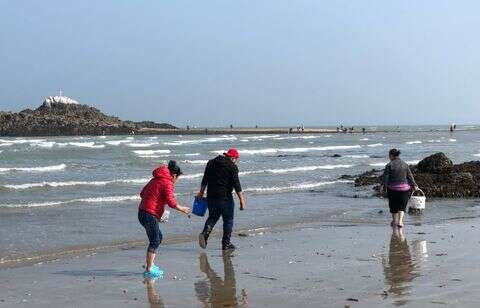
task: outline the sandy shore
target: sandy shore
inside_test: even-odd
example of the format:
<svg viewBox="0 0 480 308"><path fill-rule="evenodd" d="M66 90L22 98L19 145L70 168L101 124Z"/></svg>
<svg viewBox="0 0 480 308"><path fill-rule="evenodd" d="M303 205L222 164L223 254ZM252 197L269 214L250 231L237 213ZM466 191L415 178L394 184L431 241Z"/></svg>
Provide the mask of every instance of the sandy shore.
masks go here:
<svg viewBox="0 0 480 308"><path fill-rule="evenodd" d="M0 306L5 307L170 307L293 307L376 307L405 305L409 307L479 307L480 297L477 291L480 286L478 260L480 245L477 237L480 218L433 224L409 224L401 234L384 225L346 224L342 225L313 223L292 225L252 231L247 236L235 237L235 243L241 248L230 254L221 254L218 239L212 239L209 248L203 252L194 242L187 242L163 245L157 262L165 271L165 278L152 283L145 282L141 276L144 249L129 249L72 258L0 271Z"/></svg>

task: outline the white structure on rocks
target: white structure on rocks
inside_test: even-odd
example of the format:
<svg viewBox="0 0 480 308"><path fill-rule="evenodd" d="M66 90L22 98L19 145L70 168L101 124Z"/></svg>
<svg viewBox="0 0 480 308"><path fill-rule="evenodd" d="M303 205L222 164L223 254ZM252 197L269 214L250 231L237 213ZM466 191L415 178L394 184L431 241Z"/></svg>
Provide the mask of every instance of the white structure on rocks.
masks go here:
<svg viewBox="0 0 480 308"><path fill-rule="evenodd" d="M52 96L46 97L43 104L49 107L53 104L59 103L66 104L72 104L77 105L81 104L77 101L71 98L64 96L61 95L57 96Z"/></svg>

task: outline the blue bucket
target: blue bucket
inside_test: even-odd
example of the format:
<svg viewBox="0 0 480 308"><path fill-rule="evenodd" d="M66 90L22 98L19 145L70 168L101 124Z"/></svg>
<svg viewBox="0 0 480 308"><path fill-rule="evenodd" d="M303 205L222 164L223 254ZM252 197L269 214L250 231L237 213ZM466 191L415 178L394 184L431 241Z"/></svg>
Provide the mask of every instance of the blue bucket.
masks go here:
<svg viewBox="0 0 480 308"><path fill-rule="evenodd" d="M208 207L208 203L206 198L195 198L193 205L192 212L194 214L202 217L204 216L206 212Z"/></svg>

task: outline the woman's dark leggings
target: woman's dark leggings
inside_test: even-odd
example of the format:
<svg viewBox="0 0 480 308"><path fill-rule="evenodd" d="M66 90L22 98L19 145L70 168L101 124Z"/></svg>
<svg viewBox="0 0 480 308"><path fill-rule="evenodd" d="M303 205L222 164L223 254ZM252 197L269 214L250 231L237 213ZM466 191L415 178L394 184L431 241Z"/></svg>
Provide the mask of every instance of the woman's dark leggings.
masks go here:
<svg viewBox="0 0 480 308"><path fill-rule="evenodd" d="M162 240L162 234L160 230L157 218L153 215L146 212L142 210L139 210L138 215L138 219L141 225L145 228L149 241L148 252L155 253L159 246Z"/></svg>

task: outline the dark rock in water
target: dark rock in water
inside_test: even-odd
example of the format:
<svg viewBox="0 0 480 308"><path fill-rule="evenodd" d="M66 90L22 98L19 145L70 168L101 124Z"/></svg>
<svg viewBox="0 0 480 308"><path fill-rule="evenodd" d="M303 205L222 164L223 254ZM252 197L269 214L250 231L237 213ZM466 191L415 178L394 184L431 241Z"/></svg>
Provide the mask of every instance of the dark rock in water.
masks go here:
<svg viewBox="0 0 480 308"><path fill-rule="evenodd" d="M345 180L349 180L354 179L357 177L354 175L349 175L343 174L345 175L341 175L339 179Z"/></svg>
<svg viewBox="0 0 480 308"><path fill-rule="evenodd" d="M444 173L448 173L452 171L453 165L452 161L443 153L440 152L432 155L423 159L423 160L418 163L417 167L419 171L426 173L434 173L439 174Z"/></svg>
<svg viewBox="0 0 480 308"><path fill-rule="evenodd" d="M383 174L383 170L371 169L373 170L368 171L364 173L359 176L355 177L354 185L357 186L366 186L378 184L380 183L380 178Z"/></svg>
<svg viewBox="0 0 480 308"><path fill-rule="evenodd" d="M43 104L35 110L27 109L18 113L6 112L0 112L0 136L48 136L71 135L102 135L123 134L140 133L143 128L155 128L174 129L175 127L168 124L160 124L152 122L139 122L123 121L116 117L106 115L96 108L81 104L67 97L62 96L48 97Z"/></svg>
<svg viewBox="0 0 480 308"><path fill-rule="evenodd" d="M343 157L339 154L335 154L330 157L334 158L338 158Z"/></svg>
<svg viewBox="0 0 480 308"><path fill-rule="evenodd" d="M480 161L473 161L455 165L451 161L444 153L438 153L428 157L421 161L418 166L411 167L412 172L418 185L424 192L427 198L480 198ZM376 195L380 195L379 186L383 174L383 170L371 170L355 177L355 187L369 186L373 186ZM424 163L420 166L423 161Z"/></svg>

